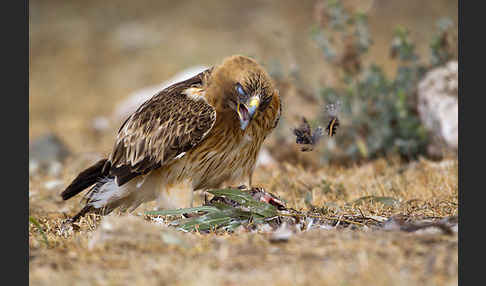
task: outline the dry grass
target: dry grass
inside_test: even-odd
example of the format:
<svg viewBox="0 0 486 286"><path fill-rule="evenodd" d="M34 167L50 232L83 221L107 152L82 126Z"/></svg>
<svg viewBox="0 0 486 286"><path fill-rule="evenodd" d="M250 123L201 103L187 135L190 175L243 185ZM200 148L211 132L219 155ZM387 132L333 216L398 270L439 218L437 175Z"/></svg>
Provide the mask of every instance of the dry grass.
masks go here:
<svg viewBox="0 0 486 286"><path fill-rule="evenodd" d="M398 231L335 229L315 229L293 235L287 243L272 244L264 231L252 233L241 231L234 234L212 234L184 233L147 221L139 214L153 206L144 206L133 215L113 215L103 218L93 215L86 217L73 229L62 224L63 218L79 209L77 202L62 203L57 195L59 190L45 190L40 183L48 178L38 178L30 187L39 191L30 198L30 212L39 222L49 241L49 246L45 245L41 233L34 224L30 224L29 240L30 252L30 280L32 284L124 285L128 284L145 285L169 284L178 285L244 285L262 283L269 285L449 285L457 284L458 242L457 232L450 236L433 230L408 233ZM327 206L335 213L351 215L362 213L366 216L382 216L402 215L412 218L448 217L458 215L457 196L457 159L438 163L425 160L406 165L399 162L380 160L365 165L348 168L324 168L312 173L286 165L282 170L258 168L256 183L287 200L290 207L306 209L305 192L313 192L312 206ZM379 203L366 203L353 207L346 206L346 203L367 195L386 196L397 198L401 203L395 207L387 207ZM320 183L323 178L331 184L330 191L324 192ZM341 192L337 192L334 187L342 183Z"/></svg>

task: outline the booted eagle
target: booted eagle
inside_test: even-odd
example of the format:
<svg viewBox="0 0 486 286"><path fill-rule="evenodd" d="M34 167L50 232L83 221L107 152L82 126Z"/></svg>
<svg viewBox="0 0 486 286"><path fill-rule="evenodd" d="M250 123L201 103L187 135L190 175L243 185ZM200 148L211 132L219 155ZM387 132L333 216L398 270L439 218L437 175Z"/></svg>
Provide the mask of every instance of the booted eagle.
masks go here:
<svg viewBox="0 0 486 286"><path fill-rule="evenodd" d="M89 188L85 196L86 206L71 220L76 220L88 212L107 214L118 208L122 211L132 211L144 202L158 200L162 208L189 207L192 203L193 191L220 187L224 185L251 185L251 178L259 151L264 140L277 125L281 111L281 104L278 91L274 87L271 79L262 67L252 59L242 56L233 56L224 60L222 64L211 68L191 78L166 88L141 105L134 113L129 116L119 129L111 154L80 173L62 193L62 198L66 200Z"/></svg>

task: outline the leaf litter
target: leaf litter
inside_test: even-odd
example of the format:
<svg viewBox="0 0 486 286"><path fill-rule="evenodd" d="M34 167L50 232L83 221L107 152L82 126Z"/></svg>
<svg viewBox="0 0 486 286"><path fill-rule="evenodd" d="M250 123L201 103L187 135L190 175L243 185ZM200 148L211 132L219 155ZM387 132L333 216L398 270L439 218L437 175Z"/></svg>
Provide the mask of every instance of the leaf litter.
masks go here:
<svg viewBox="0 0 486 286"><path fill-rule="evenodd" d="M379 230L412 232L433 228L438 229L448 236L457 231L457 216L440 219L413 219L397 215L389 217L377 216L365 216L358 207L364 203L378 203L388 207L397 207L401 202L390 197L365 196L354 201L346 206L359 210L358 214L344 214L330 215L325 208L312 207L307 210L297 210L287 207L285 201L277 196L266 191L262 188L249 188L245 186L234 188L218 189L206 191L214 197L199 207L146 212L146 218L157 223L166 223L170 226L185 232L213 233L245 231L250 232L266 232L271 234L269 238L270 242L285 242L295 233L317 229L328 229L345 228L366 230L370 229Z"/></svg>

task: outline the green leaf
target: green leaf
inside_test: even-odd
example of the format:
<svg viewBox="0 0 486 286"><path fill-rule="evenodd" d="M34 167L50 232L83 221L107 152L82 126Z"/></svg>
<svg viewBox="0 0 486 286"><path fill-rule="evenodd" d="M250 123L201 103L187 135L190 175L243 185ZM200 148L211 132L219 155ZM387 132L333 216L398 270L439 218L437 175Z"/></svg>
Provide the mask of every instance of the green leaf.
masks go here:
<svg viewBox="0 0 486 286"><path fill-rule="evenodd" d="M34 224L41 234L43 238L43 242L45 243L47 247L49 247L49 243L46 235L41 226L37 220L31 216L29 216L29 221L33 224Z"/></svg>
<svg viewBox="0 0 486 286"><path fill-rule="evenodd" d="M218 197L223 197L239 204L234 206L219 202L214 202L209 206L204 206L192 208L146 212L146 214L167 216L170 215L179 215L189 213L206 212L200 215L188 218L183 218L172 221L170 225L174 226L183 231L192 231L196 230L203 231L210 231L218 229L222 229L228 231L232 231L241 225L252 221L253 224L263 223L265 219L278 215L277 209L273 205L255 200L247 191L236 189L218 189L216 190L209 190L208 192Z"/></svg>
<svg viewBox="0 0 486 286"><path fill-rule="evenodd" d="M159 215L163 216L174 215L180 215L188 213L192 213L202 211L211 212L215 212L219 211L217 208L209 206L200 206L202 207L186 208L185 208L169 210L151 211L145 212L145 214L150 215Z"/></svg>

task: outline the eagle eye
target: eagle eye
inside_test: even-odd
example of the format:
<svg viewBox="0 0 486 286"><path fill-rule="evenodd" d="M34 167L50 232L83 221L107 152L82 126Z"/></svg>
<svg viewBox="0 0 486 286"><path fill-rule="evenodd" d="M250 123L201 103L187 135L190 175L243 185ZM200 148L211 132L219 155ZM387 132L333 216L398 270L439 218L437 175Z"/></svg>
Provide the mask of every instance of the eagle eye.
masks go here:
<svg viewBox="0 0 486 286"><path fill-rule="evenodd" d="M236 91L237 91L240 98L244 99L248 98L248 96L246 92L244 90L240 83L236 83Z"/></svg>

